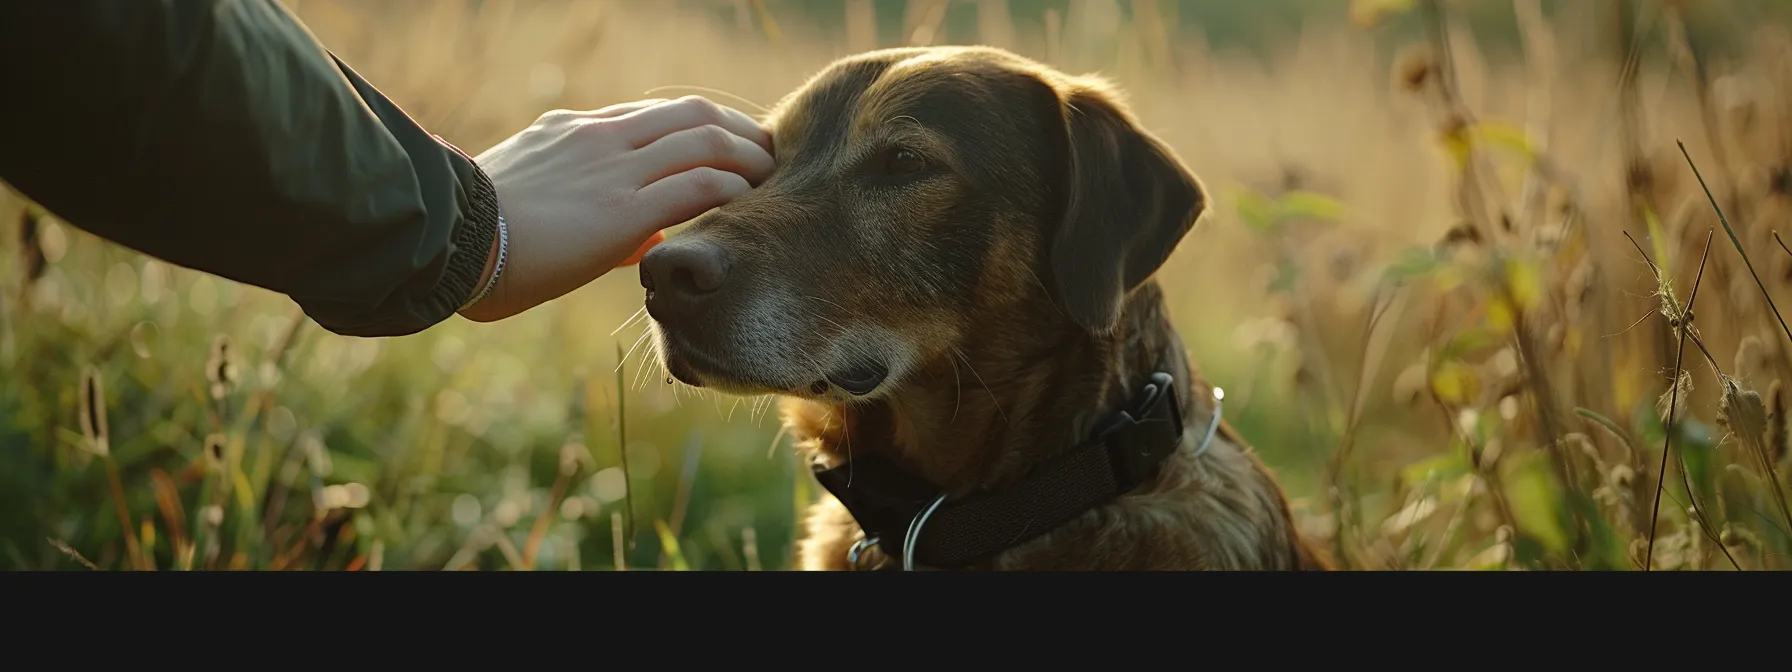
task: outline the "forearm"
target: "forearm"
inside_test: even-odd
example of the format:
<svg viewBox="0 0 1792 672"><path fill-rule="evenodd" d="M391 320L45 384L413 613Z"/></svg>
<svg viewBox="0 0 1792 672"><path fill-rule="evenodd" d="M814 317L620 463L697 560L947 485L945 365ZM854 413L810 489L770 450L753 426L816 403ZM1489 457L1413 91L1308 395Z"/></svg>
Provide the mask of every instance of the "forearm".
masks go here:
<svg viewBox="0 0 1792 672"><path fill-rule="evenodd" d="M478 290L496 240L497 194L472 160L427 133L376 90L340 64L272 0L58 0L54 2L10 2L0 7L0 24L29 28L0 43L0 89L9 93L0 134L0 177L75 226L165 260L289 295L325 328L344 334L378 336L412 333L447 318Z"/></svg>

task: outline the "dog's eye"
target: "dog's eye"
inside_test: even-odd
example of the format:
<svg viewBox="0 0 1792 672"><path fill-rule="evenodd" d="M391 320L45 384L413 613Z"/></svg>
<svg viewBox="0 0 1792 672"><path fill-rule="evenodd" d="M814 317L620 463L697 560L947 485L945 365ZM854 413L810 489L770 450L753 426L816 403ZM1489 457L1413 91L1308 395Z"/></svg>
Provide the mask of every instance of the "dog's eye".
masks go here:
<svg viewBox="0 0 1792 672"><path fill-rule="evenodd" d="M907 174L919 172L926 168L926 162L918 152L904 148L897 148L887 153L884 167L886 172L892 174Z"/></svg>

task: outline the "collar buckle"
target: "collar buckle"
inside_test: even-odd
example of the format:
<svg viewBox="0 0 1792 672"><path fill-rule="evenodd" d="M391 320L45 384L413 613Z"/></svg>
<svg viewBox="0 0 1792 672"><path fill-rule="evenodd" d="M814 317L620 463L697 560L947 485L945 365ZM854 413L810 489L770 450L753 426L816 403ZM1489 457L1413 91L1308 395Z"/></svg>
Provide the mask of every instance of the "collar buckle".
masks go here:
<svg viewBox="0 0 1792 672"><path fill-rule="evenodd" d="M1097 441L1105 443L1113 464L1115 484L1119 493L1128 492L1142 483L1159 464L1179 447L1184 429L1180 405L1176 397L1173 377L1163 372L1155 372L1141 389L1132 407L1116 413L1097 436Z"/></svg>

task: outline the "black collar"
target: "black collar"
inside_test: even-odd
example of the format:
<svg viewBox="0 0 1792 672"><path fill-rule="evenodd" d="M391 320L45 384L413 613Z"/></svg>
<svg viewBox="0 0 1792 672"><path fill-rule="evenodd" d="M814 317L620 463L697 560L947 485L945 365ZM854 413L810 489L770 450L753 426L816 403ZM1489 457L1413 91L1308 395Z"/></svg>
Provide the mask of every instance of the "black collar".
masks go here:
<svg viewBox="0 0 1792 672"><path fill-rule="evenodd" d="M821 485L845 506L867 535L848 555L856 569L859 554L872 543L907 570L919 565L944 568L965 567L1039 536L1078 515L1138 487L1180 445L1184 427L1172 375L1156 372L1124 409L1109 416L1091 438L1066 453L1039 466L1021 480L995 490L977 493L960 500L948 501L941 488L876 455L858 455L850 462L814 473ZM1197 454L1204 451L1220 421L1218 406Z"/></svg>

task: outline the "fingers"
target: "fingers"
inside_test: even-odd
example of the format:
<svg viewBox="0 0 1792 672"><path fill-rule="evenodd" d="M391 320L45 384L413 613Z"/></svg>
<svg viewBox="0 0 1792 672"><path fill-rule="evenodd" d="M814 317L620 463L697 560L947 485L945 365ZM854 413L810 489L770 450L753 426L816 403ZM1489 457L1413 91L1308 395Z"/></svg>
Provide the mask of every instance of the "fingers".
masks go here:
<svg viewBox="0 0 1792 672"><path fill-rule="evenodd" d="M655 218L650 225L651 230L659 230L685 222L715 207L725 204L750 190L747 180L738 174L706 166L701 166L652 182L636 192L637 205L644 213L652 213Z"/></svg>
<svg viewBox="0 0 1792 672"><path fill-rule="evenodd" d="M627 258L617 264L617 268L638 264L644 255L654 247L665 240L665 233L661 230L655 230L641 246Z"/></svg>
<svg viewBox="0 0 1792 672"><path fill-rule="evenodd" d="M775 167L773 158L758 145L721 127L710 125L677 131L657 140L638 151L645 172L642 177L644 185L700 167L711 167L737 174L751 184L757 184L768 178Z"/></svg>
<svg viewBox="0 0 1792 672"><path fill-rule="evenodd" d="M646 107L615 117L623 132L634 148L644 147L672 133L704 126L718 126L759 146L767 153L773 152L772 140L761 125L743 113L696 96L692 96Z"/></svg>
<svg viewBox="0 0 1792 672"><path fill-rule="evenodd" d="M656 98L611 105L589 113L589 118L614 118L656 105L668 102L667 99Z"/></svg>
<svg viewBox="0 0 1792 672"><path fill-rule="evenodd" d="M537 123L566 120L611 119L667 102L667 99L655 98L616 104L593 110L554 109L542 114Z"/></svg>

